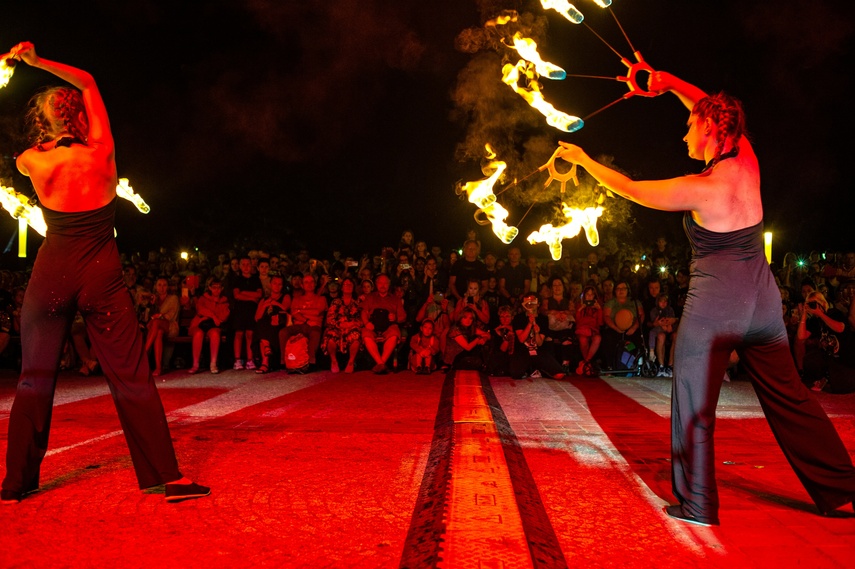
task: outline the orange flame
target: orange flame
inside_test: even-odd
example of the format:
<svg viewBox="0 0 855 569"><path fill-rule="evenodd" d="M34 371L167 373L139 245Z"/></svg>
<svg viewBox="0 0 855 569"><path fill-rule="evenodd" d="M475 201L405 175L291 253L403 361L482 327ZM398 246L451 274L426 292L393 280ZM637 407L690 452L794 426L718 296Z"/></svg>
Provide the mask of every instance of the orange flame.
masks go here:
<svg viewBox="0 0 855 569"><path fill-rule="evenodd" d="M524 38L520 32L516 32L513 37L513 46L522 58L535 65L535 69L540 76L544 76L554 80L562 80L566 78L566 71L557 65L544 61L537 50L537 45L535 41L529 38Z"/></svg>
<svg viewBox="0 0 855 569"><path fill-rule="evenodd" d="M14 219L25 220L36 232L45 237L47 228L42 211L38 206L32 205L27 197L15 191L13 188L0 185L0 205L7 210Z"/></svg>
<svg viewBox="0 0 855 569"><path fill-rule="evenodd" d="M557 110L554 106L546 101L540 91L540 86L537 80L538 75L534 64L521 60L516 65L506 64L503 69L503 82L508 85L534 108L546 117L547 124L566 132L575 132L584 126L582 119ZM528 89L519 85L521 75L528 79Z"/></svg>
<svg viewBox="0 0 855 569"><path fill-rule="evenodd" d="M474 215L476 222L482 225L491 224L494 232L505 244L510 244L519 232L516 227L508 226L505 221L509 214L505 208L496 202L496 197L492 190L494 186L504 172L507 166L505 162L494 160L496 154L488 143L485 147L486 155L491 161L485 169L485 174L492 170L492 175L482 180L474 182L468 182L457 188L458 195L466 192L471 203L475 204L478 208Z"/></svg>
<svg viewBox="0 0 855 569"><path fill-rule="evenodd" d="M562 202L562 209L565 216L571 220L568 224L556 227L551 224L542 225L540 229L529 235L528 240L531 244L542 243L547 243L553 260L560 260L563 252L562 239L575 237L584 227L589 244L593 246L599 245L599 234L595 224L604 211L602 207L590 207L583 209L569 207Z"/></svg>
<svg viewBox="0 0 855 569"><path fill-rule="evenodd" d="M150 212L150 208L140 195L134 192L133 188L129 185L129 179L125 178L119 178L116 190L117 195L133 203L140 212L146 214Z"/></svg>
<svg viewBox="0 0 855 569"><path fill-rule="evenodd" d="M584 20L584 16L576 7L565 0L541 0L541 3L544 9L554 9L572 23L579 24ZM611 0L594 0L595 3L602 8L608 8L611 4Z"/></svg>

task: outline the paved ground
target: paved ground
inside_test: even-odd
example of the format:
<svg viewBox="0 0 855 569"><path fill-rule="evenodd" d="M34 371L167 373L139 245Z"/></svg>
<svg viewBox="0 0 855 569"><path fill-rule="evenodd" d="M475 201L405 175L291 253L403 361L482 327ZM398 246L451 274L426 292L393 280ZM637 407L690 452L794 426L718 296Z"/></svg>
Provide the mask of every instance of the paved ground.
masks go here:
<svg viewBox="0 0 855 569"><path fill-rule="evenodd" d="M304 376L227 371L217 376L169 373L159 383L183 472L214 488L210 498L167 505L160 493L137 491L125 445L103 377L61 376L56 398L50 451L42 469L42 490L17 505L0 508L0 567L312 567L855 567L855 519L820 518L774 442L748 383L738 381L724 386L717 430L718 476L722 503L721 528L701 528L672 521L660 512L671 501L668 430L670 381L617 378L521 381L433 376L316 373ZM850 450L855 455L855 396L819 395ZM0 448L5 447L6 424L16 377L0 370Z"/></svg>

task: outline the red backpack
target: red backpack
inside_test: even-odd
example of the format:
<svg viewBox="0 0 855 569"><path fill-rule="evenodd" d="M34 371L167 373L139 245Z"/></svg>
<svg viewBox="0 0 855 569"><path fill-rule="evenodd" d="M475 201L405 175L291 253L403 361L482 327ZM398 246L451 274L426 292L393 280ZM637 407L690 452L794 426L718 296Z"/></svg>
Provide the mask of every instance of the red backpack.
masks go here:
<svg viewBox="0 0 855 569"><path fill-rule="evenodd" d="M301 334L296 334L289 337L286 343L285 350L285 363L286 369L290 372L302 372L309 364L308 341L305 335Z"/></svg>

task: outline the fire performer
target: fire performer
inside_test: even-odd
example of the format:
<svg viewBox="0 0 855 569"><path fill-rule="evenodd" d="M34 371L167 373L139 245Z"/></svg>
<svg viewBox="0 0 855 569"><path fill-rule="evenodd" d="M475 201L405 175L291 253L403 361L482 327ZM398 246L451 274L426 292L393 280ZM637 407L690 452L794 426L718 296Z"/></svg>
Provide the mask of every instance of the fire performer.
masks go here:
<svg viewBox="0 0 855 569"><path fill-rule="evenodd" d="M652 72L648 88L658 94L673 92L690 111L686 141L690 158L707 162L703 173L658 181L635 181L591 159L581 148L566 143L560 157L580 165L609 190L647 207L668 211L684 211L684 226L693 250L690 287L677 340L672 399L672 489L680 504L665 507L668 516L700 525L719 525L719 501L715 477L713 440L716 407L730 353L736 348L748 372L766 418L788 461L822 514L830 514L855 499L855 469L847 451L828 416L798 376L789 348L781 313L779 292L764 255L763 222L758 161L744 131L744 116L740 102L724 93L708 96L698 88L664 72Z"/></svg>
<svg viewBox="0 0 855 569"><path fill-rule="evenodd" d="M23 152L16 162L21 173L30 177L42 205L48 231L36 259L22 310L22 370L9 420L6 470L0 501L11 505L39 487L40 466L47 450L52 408L61 351L76 311L81 311L94 349L109 384L141 489L164 484L166 501L178 501L208 495L211 489L194 483L180 474L164 410L151 374L131 300L122 282L122 270L113 233L117 178L113 139L104 102L90 73L38 57L32 43L24 42L14 47L10 56L51 73L75 87L50 87L33 98L30 116L38 130L36 145Z"/></svg>

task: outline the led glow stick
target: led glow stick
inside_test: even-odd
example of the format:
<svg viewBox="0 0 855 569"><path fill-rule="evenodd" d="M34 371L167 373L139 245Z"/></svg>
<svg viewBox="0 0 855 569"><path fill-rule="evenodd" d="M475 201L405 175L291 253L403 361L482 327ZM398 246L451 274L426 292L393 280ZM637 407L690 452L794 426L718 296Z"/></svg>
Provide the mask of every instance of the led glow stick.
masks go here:
<svg viewBox="0 0 855 569"><path fill-rule="evenodd" d="M42 211L38 206L31 205L28 198L9 187L0 186L0 205L9 212L14 219L23 219L40 235L45 236L47 228Z"/></svg>

